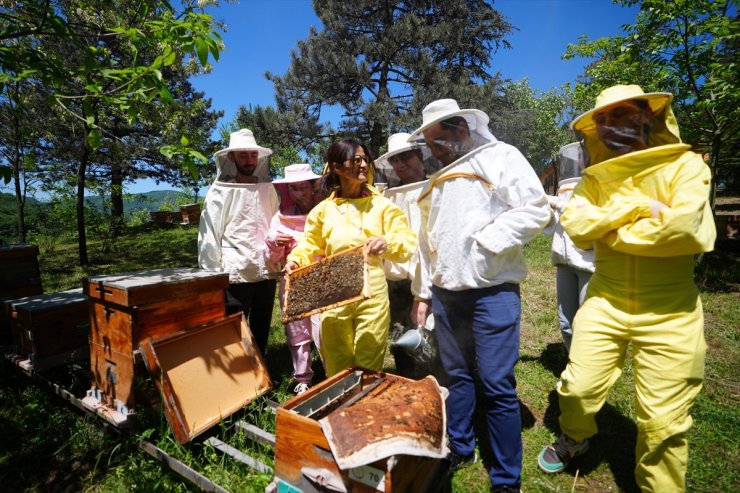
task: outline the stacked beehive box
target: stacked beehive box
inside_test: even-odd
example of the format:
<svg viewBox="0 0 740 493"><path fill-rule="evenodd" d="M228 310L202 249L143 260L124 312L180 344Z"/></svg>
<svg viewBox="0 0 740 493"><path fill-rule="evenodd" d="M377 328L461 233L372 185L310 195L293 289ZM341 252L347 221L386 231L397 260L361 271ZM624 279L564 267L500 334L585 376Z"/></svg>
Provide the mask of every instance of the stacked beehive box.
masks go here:
<svg viewBox="0 0 740 493"><path fill-rule="evenodd" d="M161 338L179 331L192 328L225 317L224 291L228 284L228 274L185 268L175 269L164 269L115 275L88 277L83 284L84 293L89 297L91 371L93 375L92 388L83 402L90 408L106 407L120 414L116 419L124 420L132 412L135 401L135 376L143 371L143 365L135 365L135 351L149 340Z"/></svg>
<svg viewBox="0 0 740 493"><path fill-rule="evenodd" d="M4 301L43 293L38 260L38 247L34 245L22 244L0 246L0 302ZM3 310L0 314L0 347L11 343L11 318L10 313Z"/></svg>
<svg viewBox="0 0 740 493"><path fill-rule="evenodd" d="M43 294L5 301L6 312L11 315L11 329L14 346L14 353L18 356L19 362L27 370L40 371L59 365L69 359L82 359L88 354L89 322L87 297L82 292L82 288L57 293Z"/></svg>
<svg viewBox="0 0 740 493"><path fill-rule="evenodd" d="M200 219L201 211L201 207L199 203L195 203L191 204L185 204L180 206L181 220L183 224L198 224Z"/></svg>

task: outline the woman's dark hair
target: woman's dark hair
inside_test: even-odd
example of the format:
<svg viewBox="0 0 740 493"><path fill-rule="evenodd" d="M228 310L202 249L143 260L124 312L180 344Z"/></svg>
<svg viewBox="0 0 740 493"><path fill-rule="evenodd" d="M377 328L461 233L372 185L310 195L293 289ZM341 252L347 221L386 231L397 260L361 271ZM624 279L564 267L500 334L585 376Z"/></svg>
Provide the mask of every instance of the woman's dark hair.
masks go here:
<svg viewBox="0 0 740 493"><path fill-rule="evenodd" d="M368 158L368 166L374 166L372 156L366 145L352 139L340 139L332 143L326 151L327 173L319 180L318 189L318 195L324 198L329 196L334 189L340 186L339 177L334 171L332 166L343 166L344 162L352 159L355 155L357 147L362 148L365 154Z"/></svg>

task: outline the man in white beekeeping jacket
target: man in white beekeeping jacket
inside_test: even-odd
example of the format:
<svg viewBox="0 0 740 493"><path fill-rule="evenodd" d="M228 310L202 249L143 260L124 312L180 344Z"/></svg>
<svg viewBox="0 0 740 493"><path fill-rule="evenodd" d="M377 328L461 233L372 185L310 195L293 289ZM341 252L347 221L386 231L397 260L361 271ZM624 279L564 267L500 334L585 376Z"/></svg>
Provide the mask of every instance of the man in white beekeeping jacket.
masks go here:
<svg viewBox="0 0 740 493"><path fill-rule="evenodd" d="M433 332L433 316L420 327L411 317L411 309L414 299L411 289L412 279L416 272L418 249L407 262L384 261L384 268L388 285L391 319L390 349L395 361L397 374L411 378L418 379L430 374L436 374L439 368L439 364ZM389 199L405 213L413 231L418 233L420 222L418 199L428 174L435 172L441 168L439 161L432 157L428 147L423 143L409 143L409 133L394 133L388 139L388 150L375 161L376 170L386 178L388 187L383 191L383 195ZM403 334L411 329L418 330L424 341L414 341L414 350L398 343L404 340Z"/></svg>
<svg viewBox="0 0 740 493"><path fill-rule="evenodd" d="M228 147L215 153L217 177L207 193L204 209L200 219L198 243L200 268L229 273L229 285L226 298L227 313L235 313L241 309L247 318L258 348L265 355L276 289L276 280L268 276L275 269L265 263L261 250L268 232L271 219L278 210L278 198L269 176L269 160L272 150L258 145L251 130L243 129L231 133Z"/></svg>
<svg viewBox="0 0 740 493"><path fill-rule="evenodd" d="M486 418L491 460L489 476L493 492L520 492L522 452L520 406L517 395L514 368L519 356L520 319L521 311L519 284L526 275L522 246L538 235L550 219L550 208L540 181L524 156L514 147L499 141L488 130L489 117L478 109L460 109L455 99L443 99L430 103L423 111L423 125L411 135L410 141L421 138L445 167L430 176L419 198L422 219L419 237L419 274L414 277L412 289L416 298L413 315L420 321L425 320L431 304L445 385L449 390L447 401L450 469L455 469L477 460L473 419L476 403L475 373L479 375L483 394L481 398Z"/></svg>

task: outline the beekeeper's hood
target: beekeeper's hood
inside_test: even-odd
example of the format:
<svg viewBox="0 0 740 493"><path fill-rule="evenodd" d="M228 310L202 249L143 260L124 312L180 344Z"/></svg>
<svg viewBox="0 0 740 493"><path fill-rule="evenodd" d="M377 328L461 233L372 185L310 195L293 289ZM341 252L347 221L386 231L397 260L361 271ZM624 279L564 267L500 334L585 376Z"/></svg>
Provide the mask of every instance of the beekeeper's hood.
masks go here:
<svg viewBox="0 0 740 493"><path fill-rule="evenodd" d="M309 164L302 163L300 164L292 164L284 168L284 178L273 180L273 183L280 197L280 211L286 211L290 210L296 205L289 191L289 184L307 181L314 182L322 177L314 172Z"/></svg>
<svg viewBox="0 0 740 493"><path fill-rule="evenodd" d="M402 180L391 163L391 158L396 157L409 151L417 151L420 153L423 169L424 167L422 180L442 168L441 163L432 156L430 150L423 141L409 142L411 134L407 133L395 133L388 138L388 151L375 160L375 165L378 174L377 178L377 182L385 182L390 188L398 186L402 184Z"/></svg>
<svg viewBox="0 0 740 493"><path fill-rule="evenodd" d="M467 148L458 150L459 158L466 154L479 147L497 141L488 128L489 118L487 114L482 111L475 109L460 109L456 100L452 99L441 99L432 102L425 107L422 113L422 125L415 131L414 131L409 139L410 142L424 142L423 132L434 125L454 117L461 117L465 119L470 132L471 142ZM446 143L440 143L442 146Z"/></svg>
<svg viewBox="0 0 740 493"><path fill-rule="evenodd" d="M672 94L664 92L645 93L639 85L616 85L602 91L596 99L595 107L576 118L571 124L571 128L583 137L591 165L600 163L616 156L616 154L606 146L597 133L596 119L605 113L602 110L621 102L634 101L652 110L652 117L649 121L642 124L641 130L647 133L647 147L649 148L671 144L681 143L677 121L670 105ZM607 130L628 139L638 126L621 126L614 125ZM602 124L602 131L607 127Z"/></svg>
<svg viewBox="0 0 740 493"><path fill-rule="evenodd" d="M248 129L241 129L230 134L229 147L218 151L214 155L217 168L217 180L224 181L230 181L237 175L235 163L227 156L231 151L256 150L259 154L258 163L253 174L258 178L259 182L270 182L269 169L269 158L273 151L270 149L258 145L252 131Z"/></svg>
<svg viewBox="0 0 740 493"><path fill-rule="evenodd" d="M588 162L586 154L580 142L573 142L560 148L558 155L559 173L558 180L563 180L571 178L580 177Z"/></svg>

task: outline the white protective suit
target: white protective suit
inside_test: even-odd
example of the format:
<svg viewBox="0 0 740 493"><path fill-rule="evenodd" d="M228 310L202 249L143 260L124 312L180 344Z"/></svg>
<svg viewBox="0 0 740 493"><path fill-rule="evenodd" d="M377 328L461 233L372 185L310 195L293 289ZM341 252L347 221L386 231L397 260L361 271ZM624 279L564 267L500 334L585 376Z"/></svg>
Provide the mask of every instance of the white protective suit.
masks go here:
<svg viewBox="0 0 740 493"><path fill-rule="evenodd" d="M420 274L414 278L412 290L418 298L431 299L431 284L453 291L488 287L506 283L518 284L527 276L522 247L540 233L550 218L549 206L538 177L524 156L513 146L496 140L486 129L480 129L487 132L488 142L432 175L426 183L419 200L422 217L422 233L420 237ZM446 214L437 214L443 209Z"/></svg>
<svg viewBox="0 0 740 493"><path fill-rule="evenodd" d="M198 242L199 256L199 266L204 269L229 273L230 283L256 282L266 279L270 272L280 271L277 267L266 263L262 251L269 230L271 218L277 213L279 204L277 194L269 179L268 156L261 157L254 173L260 181L255 184L244 184L232 182L236 172L234 164L223 155L216 155L218 177L208 191L200 221Z"/></svg>

